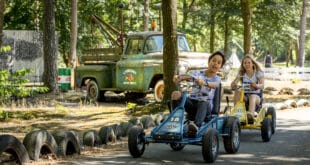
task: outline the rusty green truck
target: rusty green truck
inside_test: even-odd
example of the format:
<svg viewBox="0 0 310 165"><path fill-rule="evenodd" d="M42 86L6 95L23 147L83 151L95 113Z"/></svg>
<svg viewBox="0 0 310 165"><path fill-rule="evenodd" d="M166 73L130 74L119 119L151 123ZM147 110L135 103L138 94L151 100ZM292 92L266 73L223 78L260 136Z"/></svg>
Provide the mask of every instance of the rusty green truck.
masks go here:
<svg viewBox="0 0 310 165"><path fill-rule="evenodd" d="M123 92L127 95L138 97L145 97L147 93L153 92L156 101L161 101L164 87L163 80L163 36L162 32L149 31L147 32L138 32L128 33L126 39L123 49L117 48L110 48L94 49L87 51L85 51L81 59L82 65L76 68L75 73L75 81L78 88L86 87L87 95L88 99L100 100L104 100L104 93L107 91L113 91L117 93ZM179 72L183 72L192 67L207 67L209 53L190 52L188 44L184 35L178 33L179 67L178 65Z"/></svg>
<svg viewBox="0 0 310 165"><path fill-rule="evenodd" d="M87 98L100 101L104 99L105 92L110 91L117 93L125 92L125 96L139 98L145 97L147 93L154 93L154 97L156 101L161 101L164 88L163 79L163 36L162 32L153 31L139 32L132 32L125 34L123 32L116 29L96 15L92 15L91 20L96 25L98 25L100 30L107 42L107 48L101 48L85 50L80 58L81 65L75 69L75 83L76 87L86 89L87 93ZM184 72L191 67L207 67L209 53L204 53L190 52L188 44L184 35L178 32L177 42L178 40L179 59L177 68L180 72Z"/></svg>

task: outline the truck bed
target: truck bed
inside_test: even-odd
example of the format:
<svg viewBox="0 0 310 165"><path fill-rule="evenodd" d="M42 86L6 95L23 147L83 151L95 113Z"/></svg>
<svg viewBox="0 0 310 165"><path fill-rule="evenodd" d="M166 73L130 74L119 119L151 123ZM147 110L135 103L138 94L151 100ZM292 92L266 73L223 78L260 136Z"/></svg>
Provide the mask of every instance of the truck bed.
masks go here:
<svg viewBox="0 0 310 165"><path fill-rule="evenodd" d="M122 51L121 48L97 48L95 49L91 49L83 51L83 55L81 57L81 63L86 64L103 64L107 63L116 62L120 60Z"/></svg>

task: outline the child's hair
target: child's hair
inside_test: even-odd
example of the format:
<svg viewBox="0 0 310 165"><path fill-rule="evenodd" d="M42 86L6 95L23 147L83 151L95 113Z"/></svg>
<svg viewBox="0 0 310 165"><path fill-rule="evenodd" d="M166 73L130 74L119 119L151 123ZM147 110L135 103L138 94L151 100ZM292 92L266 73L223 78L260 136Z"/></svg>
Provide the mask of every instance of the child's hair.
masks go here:
<svg viewBox="0 0 310 165"><path fill-rule="evenodd" d="M243 64L244 60L248 58L249 59L251 60L253 64L253 68L254 72L259 71L263 72L263 71L259 63L255 60L254 59L252 56L253 55L247 54L246 54L242 60L241 63L239 70L239 71L238 75L240 76L244 75L246 71L245 70L243 66ZM242 78L240 78L240 79L242 83Z"/></svg>
<svg viewBox="0 0 310 165"><path fill-rule="evenodd" d="M221 67L224 67L222 66L226 63L226 59L225 56L222 52L218 51L217 51L213 53L209 56L208 61L209 61L216 55L220 55L222 58L222 63Z"/></svg>

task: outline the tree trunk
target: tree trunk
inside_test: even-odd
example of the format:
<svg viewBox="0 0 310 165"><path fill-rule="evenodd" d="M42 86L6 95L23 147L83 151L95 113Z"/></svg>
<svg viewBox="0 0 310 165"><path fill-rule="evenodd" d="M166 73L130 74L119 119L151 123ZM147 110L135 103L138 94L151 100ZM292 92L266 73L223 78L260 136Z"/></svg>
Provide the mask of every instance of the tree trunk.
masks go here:
<svg viewBox="0 0 310 165"><path fill-rule="evenodd" d="M188 15L191 10L192 9L195 2L195 0L192 0L190 3L190 5L187 5L188 0L184 0L182 1L183 7L183 11L182 9L183 13L182 28L183 30L186 29L186 24L188 20Z"/></svg>
<svg viewBox="0 0 310 165"><path fill-rule="evenodd" d="M77 23L77 6L78 0L71 0L71 25L70 48L70 56L69 54L70 63L72 70L75 69L76 65L76 59L77 61L76 53L77 35L78 24Z"/></svg>
<svg viewBox="0 0 310 165"><path fill-rule="evenodd" d="M44 85L48 87L51 91L55 92L58 90L57 81L57 45L56 41L55 24L55 14L54 7L55 1L53 0L44 0L43 3L43 12L44 10L43 17L44 21L43 28L44 28L43 35L43 40L44 66L43 79Z"/></svg>
<svg viewBox="0 0 310 165"><path fill-rule="evenodd" d="M291 57L290 59L291 55L291 45L289 42L287 47L286 54L286 67L289 67L290 61Z"/></svg>
<svg viewBox="0 0 310 165"><path fill-rule="evenodd" d="M229 28L230 30L229 25L229 16L226 16L225 22L224 33L224 53L227 57L228 51L228 47L229 33Z"/></svg>
<svg viewBox="0 0 310 165"><path fill-rule="evenodd" d="M6 6L5 0L0 0L0 50L2 46L3 29L4 19L4 13Z"/></svg>
<svg viewBox="0 0 310 165"><path fill-rule="evenodd" d="M177 38L177 0L162 0L162 4L163 24L163 35L164 39L163 44L164 42L163 55L163 63L164 81L165 87L164 91L164 96L162 104L164 107L170 98L172 91L176 90L176 86L173 82L173 77L176 73L175 72L176 69L178 64L177 59L178 59Z"/></svg>
<svg viewBox="0 0 310 165"><path fill-rule="evenodd" d="M211 1L211 5L210 20L210 50L208 51L213 52L214 52L214 46L215 42L214 44L215 38L215 2L213 1Z"/></svg>
<svg viewBox="0 0 310 165"><path fill-rule="evenodd" d="M251 20L252 14L250 6L250 0L241 0L241 5L242 15L244 27L244 54L251 54L253 53L251 49L251 44L252 46L251 39L251 33L252 29L251 24Z"/></svg>
<svg viewBox="0 0 310 165"><path fill-rule="evenodd" d="M149 19L149 11L148 13L149 9L149 6L150 0L145 0L144 6L143 19L143 29L144 31L148 31Z"/></svg>
<svg viewBox="0 0 310 165"><path fill-rule="evenodd" d="M304 62L305 58L304 59L305 49L304 51L305 47L305 40L306 22L307 14L308 0L303 0L303 6L301 18L300 37L299 35L299 46L297 66L302 67L304 66Z"/></svg>

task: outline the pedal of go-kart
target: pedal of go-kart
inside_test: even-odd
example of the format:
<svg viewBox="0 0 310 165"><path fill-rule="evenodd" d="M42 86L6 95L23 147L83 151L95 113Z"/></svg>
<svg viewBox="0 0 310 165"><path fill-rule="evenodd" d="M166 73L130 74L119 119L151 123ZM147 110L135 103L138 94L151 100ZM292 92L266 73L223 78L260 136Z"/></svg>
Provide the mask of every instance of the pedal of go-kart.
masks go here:
<svg viewBox="0 0 310 165"><path fill-rule="evenodd" d="M155 140L180 140L181 139L181 135L175 134L155 134L154 137Z"/></svg>

